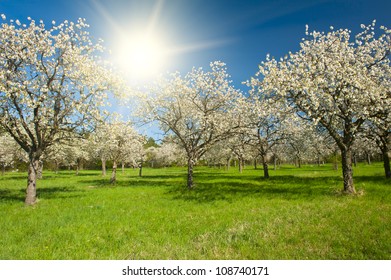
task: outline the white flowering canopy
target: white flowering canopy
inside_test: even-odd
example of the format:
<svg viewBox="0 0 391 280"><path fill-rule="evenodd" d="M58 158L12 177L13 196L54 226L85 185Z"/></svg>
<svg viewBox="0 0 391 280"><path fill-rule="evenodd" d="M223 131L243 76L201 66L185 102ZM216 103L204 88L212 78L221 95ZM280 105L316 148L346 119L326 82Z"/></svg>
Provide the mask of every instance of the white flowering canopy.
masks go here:
<svg viewBox="0 0 391 280"><path fill-rule="evenodd" d="M36 175L39 168L39 161L49 147L69 137L75 133L81 133L92 126L101 115L99 107L105 103L106 95L117 86L118 79L108 70L101 63L97 54L103 50L101 45L93 43L87 30L88 26L84 19L79 19L76 23L65 21L57 26L54 21L48 29L42 21L38 23L28 17L29 25L23 24L18 20L2 24L0 30L0 124L29 155L28 183L25 203L30 206L36 202ZM4 21L6 16L2 15Z"/></svg>
<svg viewBox="0 0 391 280"><path fill-rule="evenodd" d="M370 119L376 121L378 116L383 114L385 109L389 111L391 97L390 90L391 80L390 75L391 31L382 26L380 36L375 37L375 20L370 26L361 25L362 31L353 38L350 31L346 29L332 30L327 33L314 32L310 33L306 32L307 37L301 44L301 49L295 53L290 53L279 61L268 57L266 61L261 63L257 75L263 77L262 82L257 78L251 79L251 84L261 87L263 91L278 100L282 101L288 106L296 110L299 116L308 120L315 124L321 124L335 141L341 151L344 182L344 192L354 193L351 164L351 152L353 143L365 121Z"/></svg>
<svg viewBox="0 0 391 280"><path fill-rule="evenodd" d="M65 21L57 26L54 21L48 28L42 21L38 23L30 18L28 25L22 24L18 20L2 24L0 30L0 101L2 105L0 109L0 125L18 142L21 147L29 153L37 153L39 157L47 147L64 137L64 133L80 131L89 127L100 115L99 106L104 104L107 93L113 88L115 77L100 62L97 54L103 50L101 44L94 44L91 40L87 30L88 26L84 19L79 19L76 23Z"/></svg>
<svg viewBox="0 0 391 280"><path fill-rule="evenodd" d="M366 119L374 117L385 108L390 106L390 62L389 57L391 49L391 31L382 26L383 33L376 39L375 34L375 20L371 25L367 26L362 25L362 32L351 38L351 33L348 29L332 30L326 34L318 32L306 33L309 37L302 42L300 51L296 53L291 53L280 61L269 58L260 65L258 74L264 77L261 83L264 91L277 96L284 97L288 104L293 106L304 116L315 123L320 123L329 128L330 132L340 145L344 145L352 143L343 143L342 138L346 123L350 126L350 133L355 134ZM259 79L253 79L252 83L259 84ZM350 136L350 142L355 138Z"/></svg>
<svg viewBox="0 0 391 280"><path fill-rule="evenodd" d="M238 113L236 104L242 97L241 92L237 90L232 86L224 63L217 61L210 64L211 71L205 72L202 68L196 69L194 68L184 77L177 73L172 74L170 79L159 81L155 87L150 88L148 93L143 96L140 96L141 104L138 115L143 117L144 121L148 122L157 121L164 132L175 136L176 143L186 152L188 169L188 181L187 185L190 190L193 186L193 165L216 143L231 136L240 126L241 117Z"/></svg>

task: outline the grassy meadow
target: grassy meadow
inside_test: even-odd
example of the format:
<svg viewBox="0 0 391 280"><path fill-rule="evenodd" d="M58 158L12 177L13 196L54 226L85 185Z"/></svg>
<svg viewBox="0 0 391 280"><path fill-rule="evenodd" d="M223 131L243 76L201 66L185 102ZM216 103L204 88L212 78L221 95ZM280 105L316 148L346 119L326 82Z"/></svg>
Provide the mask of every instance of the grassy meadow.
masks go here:
<svg viewBox="0 0 391 280"><path fill-rule="evenodd" d="M304 166L300 169L292 166L284 166L276 171L270 170L271 179L262 178L263 170L248 166L241 175L234 167L229 170L196 166L195 173L196 188L190 192L186 190L186 168L144 169L142 178L138 177L138 170L126 169L124 174L118 172L117 185L109 185L109 171L107 177L102 177L99 171L83 170L77 177L73 171L44 172L44 178L38 181L39 203L31 208L23 205L27 173L7 173L0 178L0 259L301 259L391 259L391 182L384 178L381 162L370 165L361 164L353 169L357 196L341 195L342 184L341 170L335 171L330 165L320 166Z"/></svg>

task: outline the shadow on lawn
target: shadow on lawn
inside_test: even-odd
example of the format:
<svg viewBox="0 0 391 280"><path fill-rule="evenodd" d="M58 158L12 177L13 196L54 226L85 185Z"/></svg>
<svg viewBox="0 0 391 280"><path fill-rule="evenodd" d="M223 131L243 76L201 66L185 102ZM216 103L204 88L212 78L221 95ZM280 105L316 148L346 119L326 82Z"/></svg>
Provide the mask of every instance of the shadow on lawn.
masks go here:
<svg viewBox="0 0 391 280"><path fill-rule="evenodd" d="M136 175L134 176L124 175L117 175L117 180L115 184L110 184L110 176L108 175L104 177L100 176L100 175L95 178L97 179L87 180L79 180L79 182L94 188L100 188L131 187L154 187L171 186L180 184L186 180L183 174L179 173L180 174L148 175L144 175L140 177Z"/></svg>
<svg viewBox="0 0 391 280"><path fill-rule="evenodd" d="M203 176L198 175L195 182L195 188L190 191L183 187L174 187L168 193L172 195L174 199L181 199L189 201L206 202L212 202L218 200L225 200L230 202L245 197L267 197L271 199L277 198L281 199L292 200L300 199L311 200L324 196L328 196L335 195L340 182L334 177L306 178L300 178L292 176L281 176L265 179L257 177L247 176L242 180L228 176L216 177L219 180L207 180L208 176L203 181L199 178Z"/></svg>
<svg viewBox="0 0 391 280"><path fill-rule="evenodd" d="M80 190L73 187L46 187L42 188L37 188L37 199L64 199L78 197L82 195L83 190ZM24 202L26 194L25 189L2 189L0 192L0 203L2 202L15 201L20 202Z"/></svg>
<svg viewBox="0 0 391 280"><path fill-rule="evenodd" d="M19 201L24 201L25 197L25 191L23 190L16 190L4 189L0 189L0 202L16 201L21 202Z"/></svg>
<svg viewBox="0 0 391 280"><path fill-rule="evenodd" d="M183 171L170 174L135 176L119 176L115 185L111 185L109 176L97 178L98 179L79 181L97 188L114 188L121 187L125 188L134 187L167 187L166 195L170 196L174 199L179 199L189 201L205 202L206 203L221 200L232 201L246 197L253 196L266 197L271 199L300 200L312 200L326 197L339 196L343 186L343 182L341 176L304 177L289 175L272 176L268 180L257 174L252 175L244 174L240 178L238 174L207 172L209 171L196 171L194 175L195 188L189 192L186 187L186 175ZM357 184L366 183L375 184L386 187L388 183L386 179L376 176L357 176L353 178Z"/></svg>
<svg viewBox="0 0 391 280"><path fill-rule="evenodd" d="M243 176L242 178L221 174L211 174L207 172L200 172L195 177L195 188L190 191L183 187L176 186L166 193L172 195L174 199L180 199L188 201L207 202L212 202L218 200L225 200L230 202L245 197L256 196L273 199L296 200L306 200L308 201L326 197L340 196L343 185L342 177L336 176L308 177L301 177L290 175L283 175L272 177L266 179L259 176ZM362 184L370 184L379 186L383 190L391 186L390 181L383 177L375 176L354 176L356 186ZM377 192L372 187L371 192Z"/></svg>

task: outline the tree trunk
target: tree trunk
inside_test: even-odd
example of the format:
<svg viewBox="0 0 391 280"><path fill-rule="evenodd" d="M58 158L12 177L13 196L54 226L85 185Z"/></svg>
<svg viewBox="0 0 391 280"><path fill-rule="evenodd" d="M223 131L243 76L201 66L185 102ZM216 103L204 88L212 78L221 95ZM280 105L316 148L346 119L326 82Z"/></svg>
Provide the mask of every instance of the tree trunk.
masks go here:
<svg viewBox="0 0 391 280"><path fill-rule="evenodd" d="M28 170L28 176L27 187L26 192L25 205L34 205L36 202L36 189L37 173L39 169L40 161L37 159L30 159Z"/></svg>
<svg viewBox="0 0 391 280"><path fill-rule="evenodd" d="M341 149L342 163L342 167L344 186L344 192L349 194L353 194L356 192L354 187L353 180L352 158L351 152L349 149Z"/></svg>
<svg viewBox="0 0 391 280"><path fill-rule="evenodd" d="M139 165L139 177L142 177L143 163L143 159L142 157Z"/></svg>
<svg viewBox="0 0 391 280"><path fill-rule="evenodd" d="M265 156L261 156L263 168L264 176L264 178L269 178L269 171L268 164L266 160L266 157Z"/></svg>
<svg viewBox="0 0 391 280"><path fill-rule="evenodd" d="M110 179L110 183L113 184L117 183L116 182L116 178L117 164L115 160L113 162L112 174Z"/></svg>
<svg viewBox="0 0 391 280"><path fill-rule="evenodd" d="M231 158L228 158L227 161L227 170L231 170L230 169Z"/></svg>
<svg viewBox="0 0 391 280"><path fill-rule="evenodd" d="M83 169L82 159L80 158L78 158L76 162L76 175L79 175L79 171Z"/></svg>
<svg viewBox="0 0 391 280"><path fill-rule="evenodd" d="M357 167L357 157L355 152L353 155L353 163L354 167Z"/></svg>
<svg viewBox="0 0 391 280"><path fill-rule="evenodd" d="M101 159L102 165L102 176L106 176L106 160L105 159Z"/></svg>
<svg viewBox="0 0 391 280"><path fill-rule="evenodd" d="M239 158L238 160L239 162L239 172L242 173L243 171L243 160Z"/></svg>
<svg viewBox="0 0 391 280"><path fill-rule="evenodd" d="M257 160L255 157L254 162L254 169L257 170Z"/></svg>
<svg viewBox="0 0 391 280"><path fill-rule="evenodd" d="M122 172L122 174L124 174L125 168L125 164L123 161L121 164Z"/></svg>
<svg viewBox="0 0 391 280"><path fill-rule="evenodd" d="M370 165L371 165L371 157L370 153L367 152L366 155L367 164Z"/></svg>
<svg viewBox="0 0 391 280"><path fill-rule="evenodd" d="M390 179L391 177L390 159L388 153L388 151L387 146L382 148L382 154L384 166L385 174L386 178Z"/></svg>
<svg viewBox="0 0 391 280"><path fill-rule="evenodd" d="M5 172L5 164L2 164L2 176L4 176Z"/></svg>
<svg viewBox="0 0 391 280"><path fill-rule="evenodd" d="M37 178L38 179L42 179L43 177L43 163L40 159L38 162Z"/></svg>
<svg viewBox="0 0 391 280"><path fill-rule="evenodd" d="M278 157L274 156L274 169L276 172L277 168L277 158Z"/></svg>
<svg viewBox="0 0 391 280"><path fill-rule="evenodd" d="M189 190L193 189L194 185L193 180L193 176L194 160L190 158L188 160L188 164L187 181L187 187Z"/></svg>

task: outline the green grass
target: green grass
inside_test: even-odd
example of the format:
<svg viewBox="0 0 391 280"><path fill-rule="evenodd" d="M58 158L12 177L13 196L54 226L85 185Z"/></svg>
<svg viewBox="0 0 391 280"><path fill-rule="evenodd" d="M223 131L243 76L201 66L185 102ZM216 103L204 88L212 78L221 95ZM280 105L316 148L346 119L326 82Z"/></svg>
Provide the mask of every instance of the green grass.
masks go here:
<svg viewBox="0 0 391 280"><path fill-rule="evenodd" d="M329 166L305 166L300 169L290 166L285 166L279 170L270 172L271 178L267 180L262 178L263 171L247 167L241 175L233 167L230 171L197 166L195 173L196 189L190 192L186 190L186 168L144 169L144 178L137 177L137 170L127 169L124 175L119 172L117 183L114 187L109 184L109 176L102 178L99 171L82 171L78 177L72 172L44 172L44 179L38 181L39 204L29 208L23 204L26 181L26 173L8 173L0 179L0 259L387 259L391 259L391 181L384 179L381 163L354 168L355 187L361 195L347 196L340 193L342 186L341 171L335 171Z"/></svg>

